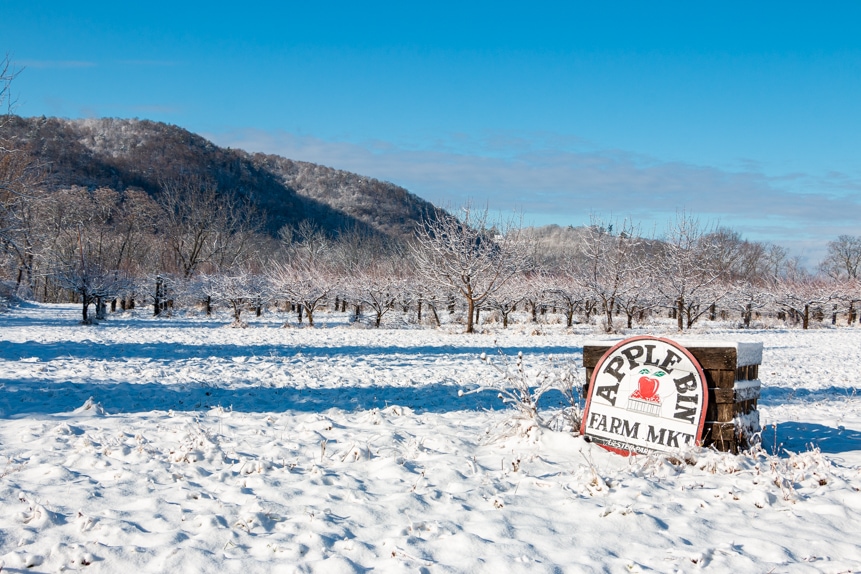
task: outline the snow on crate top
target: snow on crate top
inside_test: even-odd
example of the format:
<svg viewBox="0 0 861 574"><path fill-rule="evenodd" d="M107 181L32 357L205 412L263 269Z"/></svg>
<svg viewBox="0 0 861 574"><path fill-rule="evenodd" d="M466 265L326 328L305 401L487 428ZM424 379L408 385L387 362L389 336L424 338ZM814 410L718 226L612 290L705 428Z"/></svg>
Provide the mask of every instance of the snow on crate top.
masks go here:
<svg viewBox="0 0 861 574"><path fill-rule="evenodd" d="M763 342L744 342L721 340L701 340L681 338L673 338L672 340L681 346L687 348L732 348L736 349L737 359L736 366L740 367L752 365L760 365L762 361ZM624 339L617 339L608 340L592 340L584 342L584 347L594 346L595 347L611 347L619 343Z"/></svg>

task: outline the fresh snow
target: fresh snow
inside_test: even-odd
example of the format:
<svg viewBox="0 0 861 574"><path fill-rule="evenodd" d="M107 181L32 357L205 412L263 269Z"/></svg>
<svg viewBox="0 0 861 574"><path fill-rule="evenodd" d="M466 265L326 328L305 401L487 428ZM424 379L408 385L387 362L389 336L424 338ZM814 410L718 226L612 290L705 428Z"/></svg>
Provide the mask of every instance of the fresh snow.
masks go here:
<svg viewBox="0 0 861 574"><path fill-rule="evenodd" d="M280 328L286 317L274 314L251 320L249 329L224 328L230 319L187 316L153 320L146 311L116 315L96 326L80 326L78 306L25 305L0 316L0 567L3 572L534 572L861 572L861 413L860 328L735 330L698 327L697 340L763 343L760 408L763 450L738 456L698 449L672 455L621 457L582 440L559 413L561 395L546 395L542 410L547 428L523 422L491 392L460 393L488 383L496 372L478 357L523 354L528 369L541 369L554 357L575 367L582 379L582 344L596 338L592 327L524 324L468 336L447 328L370 329L348 323L346 315L320 314L316 328ZM631 332L673 338L671 324Z"/></svg>

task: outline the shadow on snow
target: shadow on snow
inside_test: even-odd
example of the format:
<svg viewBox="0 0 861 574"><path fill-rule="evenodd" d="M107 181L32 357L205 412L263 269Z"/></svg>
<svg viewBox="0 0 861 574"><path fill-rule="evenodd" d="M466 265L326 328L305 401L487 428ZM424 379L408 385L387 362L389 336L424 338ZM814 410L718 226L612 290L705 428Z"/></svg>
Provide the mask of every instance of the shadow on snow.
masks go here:
<svg viewBox="0 0 861 574"><path fill-rule="evenodd" d="M245 387L220 388L194 383L164 385L153 383L58 383L46 380L28 379L24 380L0 380L0 418L12 418L36 414L49 415L73 412L91 398L109 414L138 413L153 411L206 411L212 408L221 407L241 412L277 412L281 411L320 412L333 408L349 411L360 411L396 405L410 408L419 413L441 413L469 410L498 410L507 408L493 391L458 396L461 386L441 383L411 387L350 386L333 388ZM554 392L543 395L540 407L547 408L564 405L561 393Z"/></svg>
<svg viewBox="0 0 861 574"><path fill-rule="evenodd" d="M771 453L804 452L817 447L822 453L835 454L861 450L861 432L841 427L835 428L815 423L799 422L783 422L775 425L767 425L762 432L762 441L764 449Z"/></svg>
<svg viewBox="0 0 861 574"><path fill-rule="evenodd" d="M500 350L507 356L515 357L520 350L526 355L582 355L582 347L570 346L498 347L490 345L486 347L438 346L314 346L281 344L255 345L208 344L194 345L178 343L112 343L84 340L73 342L43 343L30 341L22 343L4 342L0 350L0 358L11 362L33 357L43 361L66 358L81 359L114 360L130 359L175 360L200 358L275 357L294 357L298 355L331 358L342 356L352 359L356 357L387 355L441 356L471 355L477 357L483 352L494 355Z"/></svg>

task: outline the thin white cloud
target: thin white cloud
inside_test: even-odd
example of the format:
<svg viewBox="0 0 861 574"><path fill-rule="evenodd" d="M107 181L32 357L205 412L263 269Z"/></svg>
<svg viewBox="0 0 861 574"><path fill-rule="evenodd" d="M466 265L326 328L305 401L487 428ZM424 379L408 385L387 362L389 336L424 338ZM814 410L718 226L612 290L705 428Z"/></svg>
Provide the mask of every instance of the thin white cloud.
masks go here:
<svg viewBox="0 0 861 574"><path fill-rule="evenodd" d="M97 67L96 63L91 61L73 60L23 60L18 63L25 68L46 69L67 69L88 68Z"/></svg>
<svg viewBox="0 0 861 574"><path fill-rule="evenodd" d="M591 150L586 142L572 138L492 134L482 140L461 136L437 143L432 149L416 149L387 142L335 142L283 132L248 130L211 136L223 145L328 165L396 183L439 205L457 205L469 198L500 211L519 209L543 223L580 224L587 222L590 213L630 216L645 226L659 228L681 208L710 221L738 230L746 237L783 244L815 263L829 241L841 233L858 234L858 221L861 216L861 178L844 173L764 175L755 162L745 162L742 172L678 162L666 162L621 150Z"/></svg>
<svg viewBox="0 0 861 574"><path fill-rule="evenodd" d="M158 67L172 67L182 65L179 61L161 60L132 59L130 60L118 60L116 63L120 65L127 66Z"/></svg>
<svg viewBox="0 0 861 574"><path fill-rule="evenodd" d="M137 116L142 115L170 115L179 114L185 109L181 106L158 104L141 104L139 105L129 105L121 106L132 112L132 114Z"/></svg>

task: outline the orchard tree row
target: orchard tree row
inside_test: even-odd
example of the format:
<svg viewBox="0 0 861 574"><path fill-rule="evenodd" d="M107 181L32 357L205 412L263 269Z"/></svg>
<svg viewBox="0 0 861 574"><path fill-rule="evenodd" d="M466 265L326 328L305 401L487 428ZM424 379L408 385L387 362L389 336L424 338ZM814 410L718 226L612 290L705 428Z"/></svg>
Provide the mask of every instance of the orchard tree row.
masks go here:
<svg viewBox="0 0 861 574"><path fill-rule="evenodd" d="M806 272L779 247L746 241L732 230L709 228L687 213L679 213L660 238L643 237L631 222L600 222L570 231L562 240L522 227L516 220L490 221L487 210L466 205L455 213L429 213L411 241L404 244L362 231L346 231L333 238L310 222L280 229L277 239L260 232L262 216L203 180L166 181L155 198L142 191L74 188L48 193L33 185L24 193L5 193L2 216L2 280L6 296L49 302L76 301L82 304L82 321L105 318L108 308L151 306L155 315L195 306L210 314L214 306L229 307L238 326L247 311L259 312L277 306L295 311L295 320L313 325L316 312L323 308L338 309L379 327L390 313L405 313L413 320L435 326L455 316L472 333L484 318L507 326L515 311L527 311L533 321L553 312L568 324L597 321L608 333L642 322L657 314L674 317L681 332L701 320L731 320L748 327L757 316L769 316L806 327L814 320L854 325L861 296L857 275L861 257L861 238L843 236L828 244L828 256L816 274Z"/></svg>

